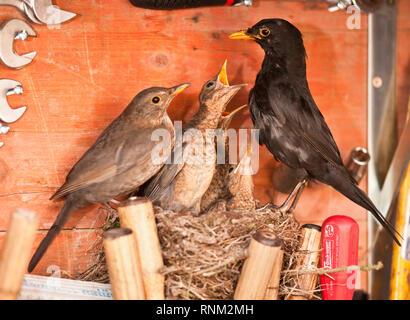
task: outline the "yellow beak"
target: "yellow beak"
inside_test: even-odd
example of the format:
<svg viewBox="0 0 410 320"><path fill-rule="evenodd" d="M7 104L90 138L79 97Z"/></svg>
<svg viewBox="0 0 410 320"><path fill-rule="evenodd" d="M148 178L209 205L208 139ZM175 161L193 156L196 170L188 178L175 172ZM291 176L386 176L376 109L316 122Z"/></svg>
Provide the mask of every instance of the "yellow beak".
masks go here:
<svg viewBox="0 0 410 320"><path fill-rule="evenodd" d="M243 105L229 112L223 112L223 117L232 117L239 111L247 106L246 104L244 105Z"/></svg>
<svg viewBox="0 0 410 320"><path fill-rule="evenodd" d="M252 150L251 146L249 147L248 148L246 152L242 157L234 170L233 173L236 174L236 173L239 169L240 167L251 154Z"/></svg>
<svg viewBox="0 0 410 320"><path fill-rule="evenodd" d="M228 81L226 68L227 62L227 60L225 60L223 65L218 75L218 81L219 81L223 84L227 86L229 86L229 82Z"/></svg>
<svg viewBox="0 0 410 320"><path fill-rule="evenodd" d="M184 90L192 84L188 83L185 83L187 84L184 84L174 87L175 91L174 90L173 96L175 96L182 92Z"/></svg>
<svg viewBox="0 0 410 320"><path fill-rule="evenodd" d="M248 105L244 105L237 108L230 112L223 112L222 115L219 125L219 128L225 130L226 130L231 122L231 121L236 113L246 107Z"/></svg>
<svg viewBox="0 0 410 320"><path fill-rule="evenodd" d="M230 39L239 39L254 40L254 39L259 37L247 34L247 30L241 30L236 32L235 32L230 35L229 36Z"/></svg>

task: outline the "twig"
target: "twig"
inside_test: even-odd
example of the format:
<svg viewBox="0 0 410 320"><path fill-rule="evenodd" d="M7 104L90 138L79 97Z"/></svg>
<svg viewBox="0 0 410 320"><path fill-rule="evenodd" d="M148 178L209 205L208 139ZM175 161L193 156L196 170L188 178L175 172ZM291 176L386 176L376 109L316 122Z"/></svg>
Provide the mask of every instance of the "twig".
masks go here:
<svg viewBox="0 0 410 320"><path fill-rule="evenodd" d="M281 272L283 273L300 275L298 274L319 274L319 275L338 272L347 271L361 270L364 271L379 270L383 268L383 264L380 260L376 265L369 264L360 266L355 266L355 265L342 268L338 268L332 269L321 268L310 270L287 270Z"/></svg>

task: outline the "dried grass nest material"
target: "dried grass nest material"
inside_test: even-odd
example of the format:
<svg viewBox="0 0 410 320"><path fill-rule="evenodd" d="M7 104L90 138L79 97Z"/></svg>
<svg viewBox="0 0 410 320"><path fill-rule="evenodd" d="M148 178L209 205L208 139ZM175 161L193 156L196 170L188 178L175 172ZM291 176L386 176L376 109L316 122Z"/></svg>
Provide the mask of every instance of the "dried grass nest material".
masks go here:
<svg viewBox="0 0 410 320"><path fill-rule="evenodd" d="M163 272L165 276L165 295L167 299L232 299L241 268L246 257L250 239L257 230L264 229L274 232L283 242L284 258L282 270L290 270L297 255L296 251L301 235L301 231L299 225L291 214L283 214L267 209L252 211L221 212L217 211L207 213L197 217L189 212L179 213L155 207L158 230L165 266ZM96 263L77 278L84 280L108 282L108 277L104 255L99 244L100 249L96 251ZM284 298L293 290L295 282L294 274L282 273L279 291L279 297Z"/></svg>

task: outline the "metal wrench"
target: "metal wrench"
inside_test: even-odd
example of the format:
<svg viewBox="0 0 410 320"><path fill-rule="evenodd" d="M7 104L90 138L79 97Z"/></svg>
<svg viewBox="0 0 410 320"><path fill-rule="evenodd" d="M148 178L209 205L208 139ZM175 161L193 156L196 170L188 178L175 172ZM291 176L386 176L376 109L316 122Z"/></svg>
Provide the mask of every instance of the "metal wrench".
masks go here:
<svg viewBox="0 0 410 320"><path fill-rule="evenodd" d="M67 11L61 9L57 6L53 5L52 0L20 0L27 4L31 9L34 13L36 17L41 23L49 25L55 24L59 24L65 22L74 18L78 14Z"/></svg>
<svg viewBox="0 0 410 320"><path fill-rule="evenodd" d="M0 0L0 6L11 6L15 7L21 11L28 19L37 24L43 24L36 17L30 6L22 0Z"/></svg>
<svg viewBox="0 0 410 320"><path fill-rule="evenodd" d="M15 39L25 40L29 36L35 37L36 33L29 24L22 20L14 18L7 21L0 29L0 60L2 60L5 65L11 68L19 69L32 62L37 52L32 52L21 55L19 55L14 51L13 44Z"/></svg>
<svg viewBox="0 0 410 320"><path fill-rule="evenodd" d="M11 108L8 103L7 98L8 95L17 94L19 95L23 93L23 89L21 85L18 81L7 79L0 79L0 121L7 123L12 123L16 121L23 115L27 108L26 106L21 107L14 109Z"/></svg>

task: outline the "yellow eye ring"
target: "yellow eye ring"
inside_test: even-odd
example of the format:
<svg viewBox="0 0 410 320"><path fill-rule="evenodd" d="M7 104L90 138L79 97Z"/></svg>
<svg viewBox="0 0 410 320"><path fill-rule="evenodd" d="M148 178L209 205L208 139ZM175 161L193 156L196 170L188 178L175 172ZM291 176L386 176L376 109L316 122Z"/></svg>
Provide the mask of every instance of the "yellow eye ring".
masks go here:
<svg viewBox="0 0 410 320"><path fill-rule="evenodd" d="M269 28L263 27L264 28L260 28L259 32L261 36L266 37L270 35L270 31Z"/></svg>
<svg viewBox="0 0 410 320"><path fill-rule="evenodd" d="M155 104L158 104L160 102L161 98L157 96L156 96L152 98L152 102Z"/></svg>

